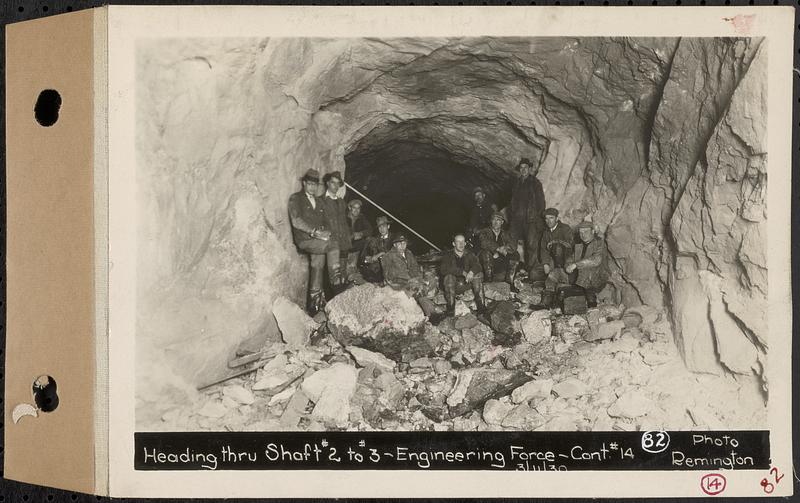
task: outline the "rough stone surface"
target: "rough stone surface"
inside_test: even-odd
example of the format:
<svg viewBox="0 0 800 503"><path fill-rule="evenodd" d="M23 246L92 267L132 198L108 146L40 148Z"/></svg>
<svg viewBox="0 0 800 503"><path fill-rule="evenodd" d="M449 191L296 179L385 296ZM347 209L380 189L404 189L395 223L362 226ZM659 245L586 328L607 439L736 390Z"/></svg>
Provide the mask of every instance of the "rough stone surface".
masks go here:
<svg viewBox="0 0 800 503"><path fill-rule="evenodd" d="M487 424L497 426L501 424L503 420L514 407L513 404L495 399L490 399L485 403L482 417Z"/></svg>
<svg viewBox="0 0 800 503"><path fill-rule="evenodd" d="M404 292L371 284L365 284L351 288L334 298L327 304L328 326L336 339L343 344L356 346L381 353L397 361L403 359L421 356L430 352L431 348L420 331L426 319L417 302Z"/></svg>
<svg viewBox="0 0 800 503"><path fill-rule="evenodd" d="M577 379L570 377L552 386L552 390L561 398L571 398L581 396L587 392L587 387L583 382Z"/></svg>
<svg viewBox="0 0 800 503"><path fill-rule="evenodd" d="M381 354L370 351L354 346L347 346L347 350L353 357L359 366L366 367L372 365L384 371L391 372L397 366L396 362L392 361Z"/></svg>
<svg viewBox="0 0 800 503"><path fill-rule="evenodd" d="M611 322L600 323L592 330L587 331L585 335L585 340L590 341L594 341L618 338L625 327L625 323L620 320L609 321Z"/></svg>
<svg viewBox="0 0 800 503"><path fill-rule="evenodd" d="M494 306L490 315L491 327L496 331L502 334L509 334L515 331L517 325L517 321L515 317L515 307L513 303L509 301L500 301Z"/></svg>
<svg viewBox="0 0 800 503"><path fill-rule="evenodd" d="M529 343L537 343L549 339L552 333L552 322L550 312L546 310L540 310L531 313L520 321L520 325L525 341Z"/></svg>
<svg viewBox="0 0 800 503"><path fill-rule="evenodd" d="M223 387L223 395L234 401L238 404L249 405L255 401L255 398L252 392L239 385L231 385Z"/></svg>
<svg viewBox="0 0 800 503"><path fill-rule="evenodd" d="M291 347L301 347L307 345L312 331L317 324L296 304L284 297L277 297L273 303L272 307L274 316L276 320L284 342Z"/></svg>
<svg viewBox="0 0 800 503"><path fill-rule="evenodd" d="M152 40L142 44L137 61L137 171L139 239L137 283L137 417L165 396L177 403L193 395L197 386L223 376L239 342L267 330L277 296L304 305L308 260L293 245L285 204L304 169L335 170L391 208L403 210L432 201L440 205L410 224L425 234L448 235L441 226L465 223L457 208L470 204L472 186L484 185L494 200L503 199L520 155L537 160L547 200L559 200L563 220L571 225L590 215L608 243L612 279L623 304L661 307L690 369L721 375L729 371L744 376L763 374L767 344L767 242L766 55L760 38L512 38L486 39L264 39Z"/></svg>
<svg viewBox="0 0 800 503"><path fill-rule="evenodd" d="M615 417L636 418L644 415L651 411L654 405L652 401L644 395L643 391L629 391L620 396L614 404L608 408L608 415Z"/></svg>
<svg viewBox="0 0 800 503"><path fill-rule="evenodd" d="M560 316L555 319L553 326L553 333L565 343L571 344L582 340L589 331L589 325L587 320L583 317L579 315L572 315L570 316Z"/></svg>
<svg viewBox="0 0 800 503"><path fill-rule="evenodd" d="M488 399L501 397L508 394L515 388L532 379L523 373L504 369L485 369L469 369L459 372L456 384L452 392L446 399L450 409L450 415L454 417L459 416L484 405Z"/></svg>
<svg viewBox="0 0 800 503"><path fill-rule="evenodd" d="M545 398L549 397L554 384L552 379L536 379L525 384L515 389L510 396L513 403L521 403L536 398Z"/></svg>
<svg viewBox="0 0 800 503"><path fill-rule="evenodd" d="M504 282L489 282L484 284L484 294L487 299L499 301L508 300L511 298L511 284Z"/></svg>

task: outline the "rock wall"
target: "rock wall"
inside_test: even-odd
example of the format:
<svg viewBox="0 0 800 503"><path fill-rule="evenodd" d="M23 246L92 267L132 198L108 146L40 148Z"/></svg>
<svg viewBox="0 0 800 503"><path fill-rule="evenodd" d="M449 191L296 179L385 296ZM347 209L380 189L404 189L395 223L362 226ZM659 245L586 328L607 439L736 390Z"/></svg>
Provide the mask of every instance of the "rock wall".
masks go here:
<svg viewBox="0 0 800 503"><path fill-rule="evenodd" d="M446 190L451 198L470 197L473 184L485 184L492 196L507 192L517 160L524 156L539 162L548 205L557 206L568 224L589 215L604 230L614 265L613 277L627 305L645 303L665 307L672 315L678 344L690 369L707 372L760 372L766 345L766 275L765 244L766 133L765 58L758 39L646 39L504 38L500 39L243 39L161 40L141 43L138 53L137 122L139 218L139 258L137 358L140 383L159 379L161 365L170 368L191 387L220 373L239 341L252 336L276 337L270 309L278 293L303 302L307 265L292 243L285 203L305 169L339 170L358 187L389 197L403 180L411 180L409 205ZM464 169L464 177L438 176L435 169L405 165L401 160L413 150L446 157L452 169Z"/></svg>

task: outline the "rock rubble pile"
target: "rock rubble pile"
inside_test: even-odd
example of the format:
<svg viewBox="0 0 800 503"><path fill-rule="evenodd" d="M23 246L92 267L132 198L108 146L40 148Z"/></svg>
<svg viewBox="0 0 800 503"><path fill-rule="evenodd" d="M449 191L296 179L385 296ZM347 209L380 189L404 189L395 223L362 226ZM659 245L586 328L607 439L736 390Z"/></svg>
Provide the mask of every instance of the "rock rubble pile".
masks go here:
<svg viewBox="0 0 800 503"><path fill-rule="evenodd" d="M294 332L284 342L270 343L264 354L272 355L256 371L213 386L186 403L150 403L143 430L273 431L278 430L480 430L619 430L749 428L765 424L764 396L757 378L695 374L689 372L677 352L666 315L655 307L602 304L582 315L563 315L559 309L533 310L527 300L542 293L529 285L516 294L493 287L491 327L481 322L469 308L471 293L459 299L467 313L448 318L435 327L425 320L415 303L396 298L403 293L371 285L358 285L329 303L326 317L312 319L279 303ZM297 327L307 327L308 334L296 334Z"/></svg>

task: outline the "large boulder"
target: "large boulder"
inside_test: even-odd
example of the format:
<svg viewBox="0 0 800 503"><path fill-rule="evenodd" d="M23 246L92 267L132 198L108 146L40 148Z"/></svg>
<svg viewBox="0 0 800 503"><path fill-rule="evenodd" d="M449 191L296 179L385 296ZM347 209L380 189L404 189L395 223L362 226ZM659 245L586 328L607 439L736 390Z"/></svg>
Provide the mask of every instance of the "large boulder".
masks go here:
<svg viewBox="0 0 800 503"><path fill-rule="evenodd" d="M433 349L424 334L425 315L415 300L404 292L387 287L381 287L368 283L351 288L333 298L327 305L325 309L328 319L328 326L336 339L343 345L360 347L381 353L396 361L410 360L420 356L425 356L431 353Z"/></svg>

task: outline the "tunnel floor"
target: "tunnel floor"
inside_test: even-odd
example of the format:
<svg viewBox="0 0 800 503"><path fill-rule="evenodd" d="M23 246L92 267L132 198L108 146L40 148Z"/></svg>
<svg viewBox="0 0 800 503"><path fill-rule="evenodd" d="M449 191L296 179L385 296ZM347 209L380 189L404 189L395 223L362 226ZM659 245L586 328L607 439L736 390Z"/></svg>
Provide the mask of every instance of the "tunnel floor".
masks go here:
<svg viewBox="0 0 800 503"><path fill-rule="evenodd" d="M766 408L758 379L689 373L674 345L670 326L663 312L648 306L633 308L603 302L583 315L562 315L560 309L531 311L541 291L520 280L518 293L511 293L506 283L488 283L485 290L490 309L504 303L513 303L516 332L509 337L478 321L471 292L460 296L455 317L446 319L436 327L426 323L423 336L438 341L434 355L412 359L404 357L398 365L377 353L345 347L333 337L322 315L315 320L309 346L294 349L283 343L268 343L254 372L215 385L180 403L163 399L155 403L140 402L137 406L137 428L156 431L324 431L332 428L348 430L523 431L757 429L766 422ZM504 383L510 375L523 376L527 383L493 389L492 394L476 394L464 385L465 376L494 383ZM442 309L445 300L436 288L435 272L429 268L424 275L432 287L427 296ZM310 386L315 374L330 382L320 396L314 396ZM453 415L454 399L469 405ZM341 378L341 369L353 371L353 382ZM327 403L326 414L315 404ZM329 423L332 414L340 420L335 424ZM356 288L376 288L366 284Z"/></svg>

